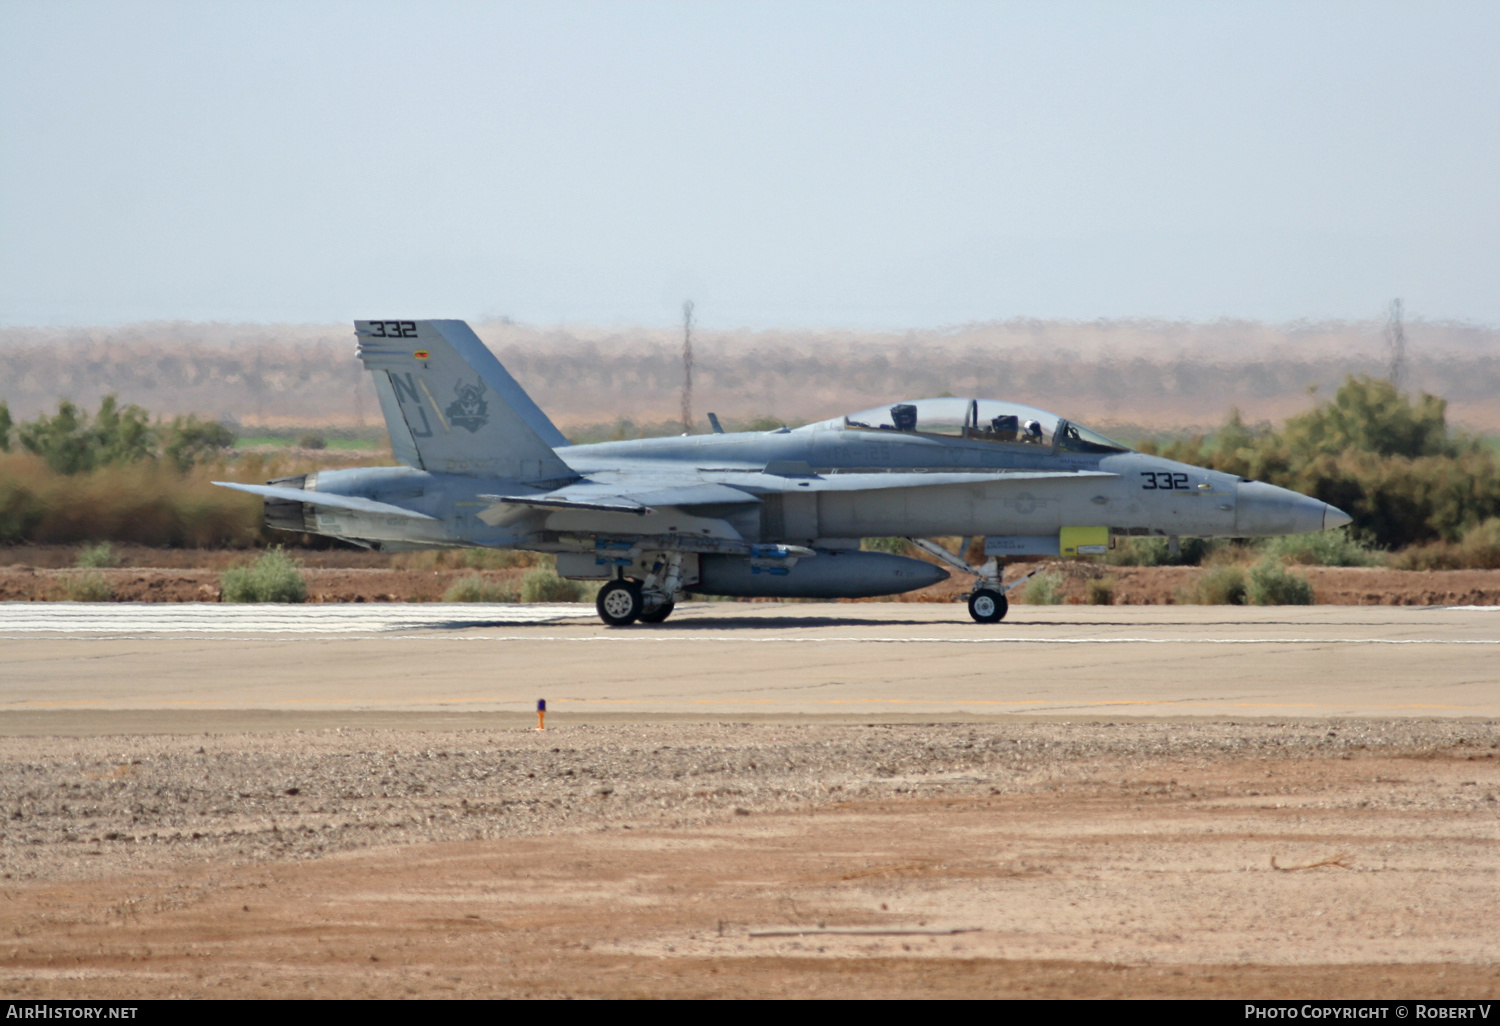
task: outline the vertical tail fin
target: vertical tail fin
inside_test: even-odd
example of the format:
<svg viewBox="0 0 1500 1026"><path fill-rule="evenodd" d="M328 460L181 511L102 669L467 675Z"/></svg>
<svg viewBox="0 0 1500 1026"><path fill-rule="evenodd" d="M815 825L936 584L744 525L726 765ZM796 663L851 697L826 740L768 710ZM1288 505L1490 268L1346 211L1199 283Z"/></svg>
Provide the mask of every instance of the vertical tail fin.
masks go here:
<svg viewBox="0 0 1500 1026"><path fill-rule="evenodd" d="M424 321L355 321L359 358L372 373L396 456L404 463L429 471L493 476L518 481L555 481L578 477L552 450L568 442L463 320Z"/></svg>

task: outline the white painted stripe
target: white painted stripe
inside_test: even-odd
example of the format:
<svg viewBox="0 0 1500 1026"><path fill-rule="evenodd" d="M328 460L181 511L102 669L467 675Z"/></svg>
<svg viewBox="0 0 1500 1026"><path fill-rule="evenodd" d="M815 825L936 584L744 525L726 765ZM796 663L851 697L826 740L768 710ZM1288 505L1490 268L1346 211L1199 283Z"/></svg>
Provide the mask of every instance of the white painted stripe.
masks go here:
<svg viewBox="0 0 1500 1026"><path fill-rule="evenodd" d="M145 632L150 633L217 633L225 631L266 631L282 633L340 633L420 629L424 627L491 626L499 624L543 623L596 616L593 606L582 604L440 604L243 605L146 603L110 605L83 603L0 603L0 632L51 633Z"/></svg>
<svg viewBox="0 0 1500 1026"><path fill-rule="evenodd" d="M1277 645L1296 646L1343 645L1405 645L1500 646L1500 639L1280 638L1045 638L817 637L791 637L734 635L714 636L658 635L649 636L589 635L578 636L512 635L377 634L360 631L324 631L320 633L337 634L340 640L373 641L476 642L646 644L865 644L1001 645ZM129 634L78 632L73 636L48 638L59 641L214 641L275 642L287 639L266 635L291 631L279 629L256 635L235 635L204 629L168 633L165 637L154 633ZM36 640L35 635L13 635L0 633L0 640Z"/></svg>

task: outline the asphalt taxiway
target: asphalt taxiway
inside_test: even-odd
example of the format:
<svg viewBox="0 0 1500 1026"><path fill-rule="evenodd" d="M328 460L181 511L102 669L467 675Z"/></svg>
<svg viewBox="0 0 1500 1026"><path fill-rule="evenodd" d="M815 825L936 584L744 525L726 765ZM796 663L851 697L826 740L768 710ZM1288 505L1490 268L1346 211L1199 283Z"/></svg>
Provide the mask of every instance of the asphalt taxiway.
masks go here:
<svg viewBox="0 0 1500 1026"><path fill-rule="evenodd" d="M552 722L681 718L888 720L1035 717L1500 717L1500 607L1015 607L1001 625L975 625L959 605L690 603L664 625L609 629L597 623L590 606L390 605L263 606L0 603L0 735L293 728L379 722L451 727L528 721L537 698L546 698Z"/></svg>

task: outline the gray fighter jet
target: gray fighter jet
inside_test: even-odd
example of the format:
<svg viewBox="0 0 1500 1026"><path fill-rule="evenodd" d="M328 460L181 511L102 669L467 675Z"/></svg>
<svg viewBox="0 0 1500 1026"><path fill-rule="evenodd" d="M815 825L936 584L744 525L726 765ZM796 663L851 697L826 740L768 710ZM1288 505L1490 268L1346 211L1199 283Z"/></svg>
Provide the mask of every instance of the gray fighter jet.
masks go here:
<svg viewBox="0 0 1500 1026"><path fill-rule="evenodd" d="M383 551L470 546L554 552L561 577L603 581L596 604L601 618L612 626L665 621L681 594L830 598L890 595L928 586L950 575L932 562L859 548L862 537L906 536L951 569L973 577L968 609L978 623L998 622L1008 610L1003 570L1007 560L1102 554L1121 536L1255 537L1320 531L1349 523L1348 515L1320 501L1277 487L1136 452L1067 419L1016 402L952 397L899 401L790 430L736 433L711 433L572 446L463 321L427 321L357 321L358 356L372 373L399 466L325 471L256 485L220 483L264 497L266 522L273 528L331 536ZM968 542L954 554L929 539L956 536L983 539L984 562L967 562Z"/></svg>

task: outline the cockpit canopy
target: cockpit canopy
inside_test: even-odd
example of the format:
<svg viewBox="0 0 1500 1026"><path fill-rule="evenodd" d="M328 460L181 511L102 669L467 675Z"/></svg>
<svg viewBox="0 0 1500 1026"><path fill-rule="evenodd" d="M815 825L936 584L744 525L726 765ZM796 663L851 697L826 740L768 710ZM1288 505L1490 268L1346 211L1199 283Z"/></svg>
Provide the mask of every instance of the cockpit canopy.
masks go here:
<svg viewBox="0 0 1500 1026"><path fill-rule="evenodd" d="M995 400L944 397L905 401L810 425L805 429L874 431L961 438L1003 444L1039 446L1083 453L1112 453L1129 451L1127 447L1051 413L1026 405Z"/></svg>

